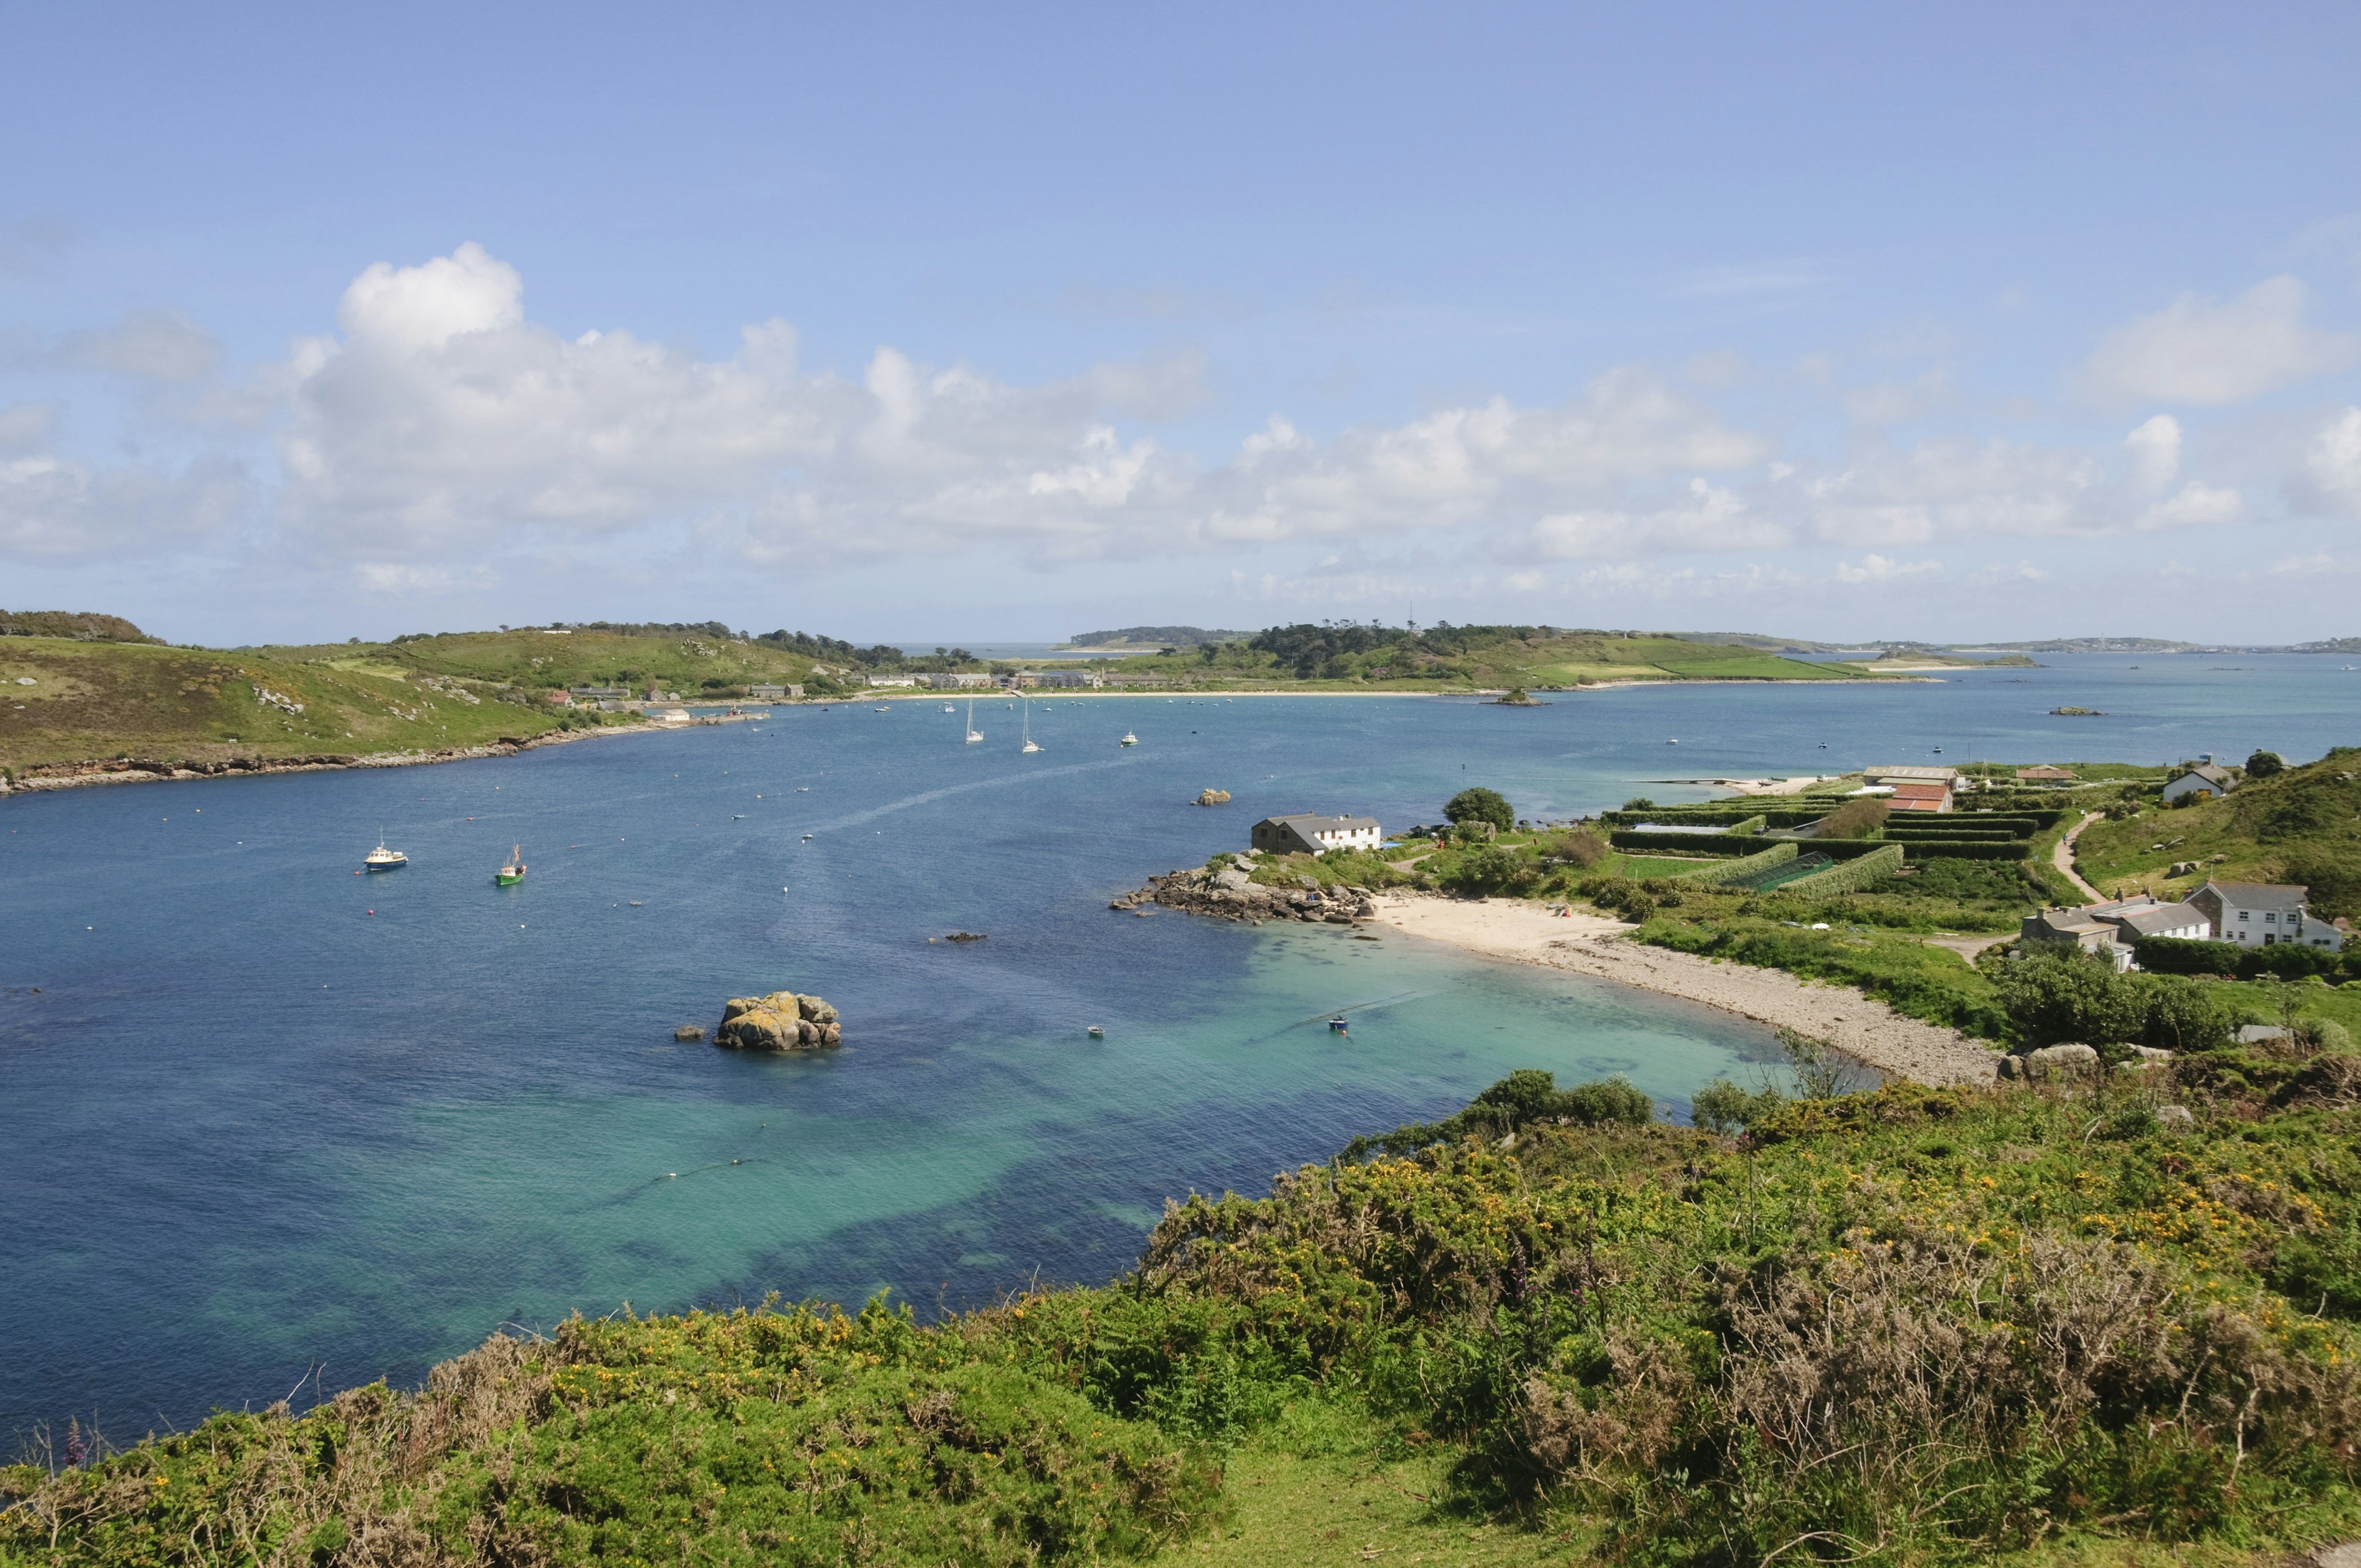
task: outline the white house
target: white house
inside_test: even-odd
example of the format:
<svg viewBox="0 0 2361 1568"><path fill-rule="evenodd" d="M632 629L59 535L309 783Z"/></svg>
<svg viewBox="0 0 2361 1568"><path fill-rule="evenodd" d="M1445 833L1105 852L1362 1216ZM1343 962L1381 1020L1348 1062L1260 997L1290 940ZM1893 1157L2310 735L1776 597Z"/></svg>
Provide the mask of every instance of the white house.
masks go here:
<svg viewBox="0 0 2361 1568"><path fill-rule="evenodd" d="M2162 790L2162 799L2168 802L2200 794L2212 797L2218 797L2229 792L2234 784L2231 774L2210 762L2201 762L2169 781Z"/></svg>
<svg viewBox="0 0 2361 1568"><path fill-rule="evenodd" d="M985 673L954 673L932 674L925 677L926 684L933 689L985 689L994 687L996 684L993 676Z"/></svg>
<svg viewBox="0 0 2361 1568"><path fill-rule="evenodd" d="M2204 939L2211 927L2206 913L2191 902L2168 904L2149 894L2069 909L2054 909L2024 917L2019 939L2026 944L2072 944L2109 959L2120 972L2132 967L2136 942L2147 936Z"/></svg>
<svg viewBox="0 0 2361 1568"><path fill-rule="evenodd" d="M2345 936L2330 922L2308 915L2308 889L2302 885L2219 883L2211 880L2190 894L2187 902L2208 915L2212 939L2256 947L2291 944L2341 950Z"/></svg>
<svg viewBox="0 0 2361 1568"><path fill-rule="evenodd" d="M916 687L918 684L917 677L910 675L879 675L873 674L867 677L867 685L879 688L894 687L907 688Z"/></svg>
<svg viewBox="0 0 2361 1568"><path fill-rule="evenodd" d="M1383 839L1377 819L1366 817L1328 817L1301 814L1264 818L1251 828L1251 847L1257 850L1282 854L1294 852L1319 853L1340 849L1376 849Z"/></svg>

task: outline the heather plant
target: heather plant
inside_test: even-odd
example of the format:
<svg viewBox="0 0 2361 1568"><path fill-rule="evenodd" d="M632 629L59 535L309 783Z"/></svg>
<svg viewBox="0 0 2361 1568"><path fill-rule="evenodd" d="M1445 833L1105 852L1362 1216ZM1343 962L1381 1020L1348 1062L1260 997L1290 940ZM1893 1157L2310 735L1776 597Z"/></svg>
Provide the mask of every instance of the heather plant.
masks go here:
<svg viewBox="0 0 2361 1568"><path fill-rule="evenodd" d="M1196 1194L1168 1205L1137 1266L1109 1288L1035 1290L928 1326L878 1301L854 1315L818 1306L570 1322L544 1342L501 1337L437 1370L423 1391L356 1388L307 1413L234 1414L73 1469L5 1472L0 1563L1082 1563L1150 1554L1225 1527L1223 1455L1260 1434L1354 1425L1382 1453L1436 1454L1431 1517L1572 1536L1602 1559L1707 1564L1815 1562L1967 1563L2116 1535L2169 1555L2189 1541L2262 1546L2338 1538L2360 1526L2361 1061L2343 1050L2222 1050L2071 1090L1884 1088L1792 1098L1709 1084L1692 1096L1697 1129L1659 1122L1641 1091L1613 1080L1562 1089L1546 1071L1514 1072L1453 1115L1277 1177L1265 1199ZM2177 1130L2154 1114L2164 1102L2192 1110Z"/></svg>

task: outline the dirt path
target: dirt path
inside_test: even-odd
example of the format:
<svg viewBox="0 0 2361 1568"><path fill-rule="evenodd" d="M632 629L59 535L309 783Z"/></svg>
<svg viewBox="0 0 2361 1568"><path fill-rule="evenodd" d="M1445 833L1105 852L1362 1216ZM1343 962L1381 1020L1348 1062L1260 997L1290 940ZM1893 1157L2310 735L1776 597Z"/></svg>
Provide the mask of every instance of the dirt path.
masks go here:
<svg viewBox="0 0 2361 1568"><path fill-rule="evenodd" d="M2052 858L2054 867L2093 903L2104 902L2104 896L2096 888L2081 877L2074 864L2074 845L2084 829L2103 816L2103 811L2086 814L2053 848Z"/></svg>
<svg viewBox="0 0 2361 1568"><path fill-rule="evenodd" d="M1943 1027L1911 1019L1850 988L1809 982L1780 971L1718 961L1631 943L1628 925L1594 916L1553 916L1541 905L1513 899L1466 900L1406 894L1379 894L1376 921L1409 935L1438 941L1485 956L1577 972L1713 1005L1750 1018L1828 1039L1842 1052L1883 1073L1938 1085L1993 1081L1999 1057L1993 1048Z"/></svg>
<svg viewBox="0 0 2361 1568"><path fill-rule="evenodd" d="M1927 945L1941 947L1956 952L1971 963L1982 952L1990 948L2015 939L2011 934L1966 937L1935 937L1923 938Z"/></svg>

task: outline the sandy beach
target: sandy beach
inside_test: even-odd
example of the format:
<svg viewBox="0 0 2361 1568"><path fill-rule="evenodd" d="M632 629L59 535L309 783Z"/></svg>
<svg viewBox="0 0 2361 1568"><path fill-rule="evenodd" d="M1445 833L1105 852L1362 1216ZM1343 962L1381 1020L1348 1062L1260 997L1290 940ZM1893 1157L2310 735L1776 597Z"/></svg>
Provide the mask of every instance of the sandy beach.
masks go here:
<svg viewBox="0 0 2361 1568"><path fill-rule="evenodd" d="M1989 1083L1996 1078L1998 1054L1986 1045L1943 1027L1905 1017L1853 989L1807 981L1776 970L1724 963L1628 941L1629 926L1596 916L1553 916L1543 906L1517 900L1466 900L1412 894L1380 894L1376 922L1414 938L1442 942L1477 955L1568 970L1698 1002L1773 1025L1784 1025L1831 1041L1839 1049L1881 1072L1935 1085Z"/></svg>

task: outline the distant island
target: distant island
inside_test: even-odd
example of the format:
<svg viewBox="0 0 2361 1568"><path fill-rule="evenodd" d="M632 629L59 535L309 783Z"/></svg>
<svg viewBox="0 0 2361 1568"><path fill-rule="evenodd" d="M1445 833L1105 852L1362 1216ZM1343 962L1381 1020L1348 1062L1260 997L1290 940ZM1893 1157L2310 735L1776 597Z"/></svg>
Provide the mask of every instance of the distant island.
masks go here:
<svg viewBox="0 0 2361 1568"><path fill-rule="evenodd" d="M1256 634L1250 631L1213 630L1187 626L1157 626L1089 631L1073 635L1067 642L1054 645L1060 651L1079 649L1190 648L1209 644L1245 641Z"/></svg>
<svg viewBox="0 0 2361 1568"><path fill-rule="evenodd" d="M721 622L586 621L220 650L170 644L123 618L97 612L0 611L0 791L97 781L452 760L664 720L686 721L690 702L711 707L967 689L1052 688L1070 695L1305 692L1414 695L1574 692L1664 683L1925 680L1960 670L2034 663L2015 648L1988 645L1967 653L1920 642L1820 643L1735 632L1680 633L1511 624L1292 623L1248 632L1183 626L1144 626L1085 632L1056 661L990 659L952 645L920 653L801 630L751 631ZM2361 650L2361 640L2344 638L2277 652ZM2117 639L2114 645L2181 650L2190 646Z"/></svg>

